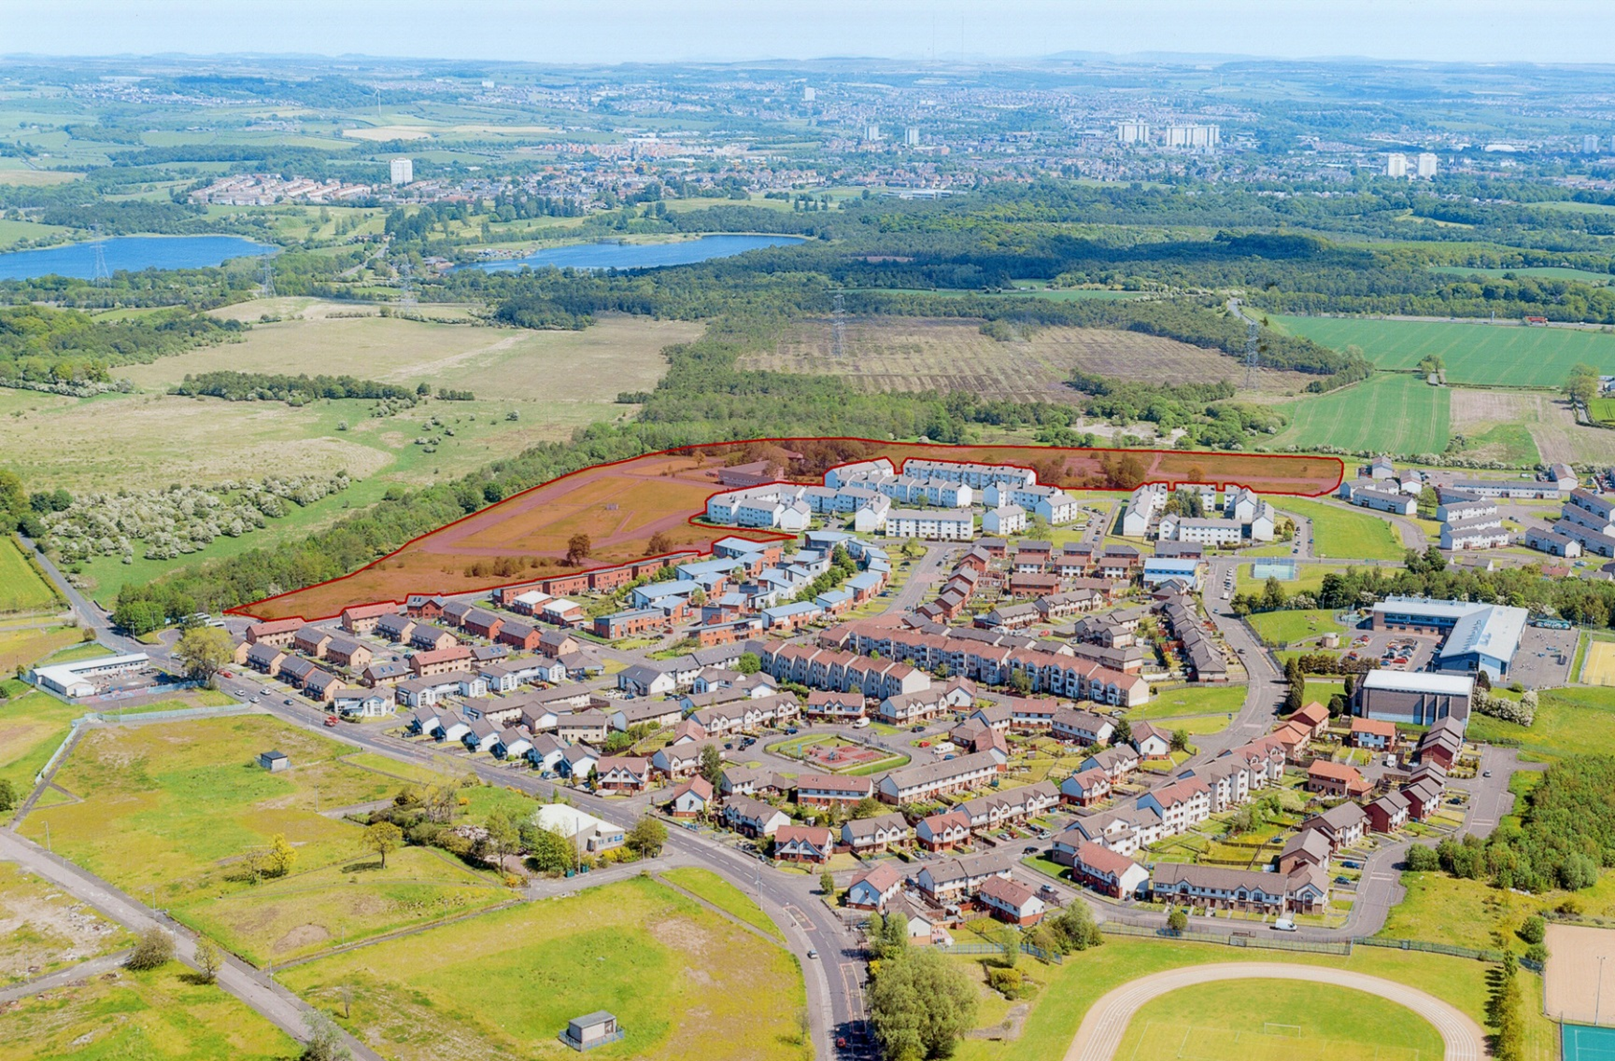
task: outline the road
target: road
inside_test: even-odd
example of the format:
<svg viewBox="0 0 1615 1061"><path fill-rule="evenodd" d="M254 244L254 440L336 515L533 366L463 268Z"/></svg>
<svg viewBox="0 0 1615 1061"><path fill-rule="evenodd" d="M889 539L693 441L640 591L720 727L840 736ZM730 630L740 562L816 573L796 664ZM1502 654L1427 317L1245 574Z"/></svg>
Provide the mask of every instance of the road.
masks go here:
<svg viewBox="0 0 1615 1061"><path fill-rule="evenodd" d="M194 939L156 911L87 871L6 830L0 828L0 858L13 862L49 881L113 921L138 934L156 925L174 934L177 958L196 969ZM228 958L217 974L218 986L300 1041L306 1036L305 1016L316 1012L302 1001L238 959ZM352 1055L362 1061L382 1061L381 1056L346 1034L345 1041Z"/></svg>
<svg viewBox="0 0 1615 1061"><path fill-rule="evenodd" d="M1444 1061L1480 1061L1487 1056L1484 1031L1472 1019L1449 1004L1415 988L1376 977L1322 966L1307 966L1268 962L1239 962L1191 966L1161 972L1126 983L1103 996L1089 1010L1064 1056L1064 1061L1110 1061L1115 1056L1124 1033L1134 1014L1149 1001L1175 990L1212 982L1240 979L1274 979L1311 982L1334 988L1346 988L1381 997L1410 1009L1434 1026L1444 1042Z"/></svg>
<svg viewBox="0 0 1615 1061"><path fill-rule="evenodd" d="M1247 693L1241 709L1227 728L1219 733L1196 737L1196 744L1200 750L1188 765L1203 764L1223 751L1249 742L1265 734L1275 718L1287 690L1282 681L1282 670L1250 629L1220 597L1220 589L1228 576L1235 573L1241 560L1237 558L1211 560L1205 598L1210 619L1227 646L1234 652L1248 674Z"/></svg>

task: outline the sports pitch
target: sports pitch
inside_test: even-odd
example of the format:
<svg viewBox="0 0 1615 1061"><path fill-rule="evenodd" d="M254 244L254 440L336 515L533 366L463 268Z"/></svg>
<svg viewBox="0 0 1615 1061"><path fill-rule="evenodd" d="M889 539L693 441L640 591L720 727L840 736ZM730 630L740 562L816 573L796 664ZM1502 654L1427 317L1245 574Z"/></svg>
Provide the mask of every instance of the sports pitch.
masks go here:
<svg viewBox="0 0 1615 1061"><path fill-rule="evenodd" d="M1332 446L1351 452L1371 451L1398 454L1441 453L1450 441L1450 389L1431 386L1414 375L1382 373L1358 384L1282 406L1291 422L1275 441L1277 445L1294 445L1303 447Z"/></svg>
<svg viewBox="0 0 1615 1061"><path fill-rule="evenodd" d="M1564 1024L1561 1031L1562 1061L1615 1061L1615 1028L1570 1024Z"/></svg>
<svg viewBox="0 0 1615 1061"><path fill-rule="evenodd" d="M1292 1061L1300 1057L1314 1061L1441 1061L1440 1050L1432 1054L1416 1048L1321 1038L1310 1032L1305 1026L1268 1022L1259 1030L1238 1031L1216 1027L1151 1022L1144 1027L1132 1052L1118 1051L1117 1061Z"/></svg>
<svg viewBox="0 0 1615 1061"><path fill-rule="evenodd" d="M1457 384L1556 387L1563 383L1573 365L1586 362L1605 374L1615 374L1615 336L1589 329L1554 327L1528 327L1518 322L1464 323L1334 318L1276 317L1285 330L1339 350L1349 345L1359 346L1367 358L1384 370L1414 370L1421 359L1431 354L1442 357L1448 381Z"/></svg>
<svg viewBox="0 0 1615 1061"><path fill-rule="evenodd" d="M1607 686L1615 686L1615 642L1591 641L1588 646L1581 682L1585 684Z"/></svg>

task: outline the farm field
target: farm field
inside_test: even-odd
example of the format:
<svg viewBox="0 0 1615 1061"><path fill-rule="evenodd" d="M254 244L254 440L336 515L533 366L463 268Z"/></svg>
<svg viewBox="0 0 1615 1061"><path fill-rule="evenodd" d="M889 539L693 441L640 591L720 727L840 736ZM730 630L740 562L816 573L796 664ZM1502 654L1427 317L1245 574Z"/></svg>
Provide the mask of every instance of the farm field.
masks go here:
<svg viewBox="0 0 1615 1061"><path fill-rule="evenodd" d="M808 1053L796 1039L796 1011L805 1004L801 974L788 953L648 878L586 890L571 897L533 903L283 971L277 978L313 1004L330 1011L354 1034L397 1061L445 1061L573 1057L556 1038L571 1017L601 1009L615 1013L627 1037L590 1052L602 1058L653 1057L670 1061L797 1061ZM352 1017L342 1020L336 993L352 988Z"/></svg>
<svg viewBox="0 0 1615 1061"><path fill-rule="evenodd" d="M1396 532L1389 523L1373 515L1322 502L1285 498L1275 504L1280 511L1307 518L1312 522L1315 556L1332 559L1401 559L1405 551Z"/></svg>
<svg viewBox="0 0 1615 1061"><path fill-rule="evenodd" d="M588 567L603 567L643 558L655 533L666 535L670 548L709 551L712 541L735 533L733 528L691 524L720 485L721 456L746 443L705 445L697 455L651 454L623 462L581 470L510 498L430 534L344 578L249 605L241 610L260 617L333 615L357 601L401 600L411 592L458 593L578 571L561 567L571 535L585 533L592 539ZM1247 484L1260 491L1316 495L1336 488L1344 467L1339 458L1139 451L1148 478L1178 481L1199 476ZM1045 482L1090 486L1104 475L1100 463L1111 451L1038 447L944 446L867 442L854 449L869 457L885 455L897 462L917 458L1017 463L1040 469ZM520 575L494 578L474 571L501 560ZM762 540L780 537L773 531L744 531L737 536ZM817 440L778 440L783 446Z"/></svg>
<svg viewBox="0 0 1615 1061"><path fill-rule="evenodd" d="M783 943L785 939L783 932L757 905L738 888L711 871L696 867L681 867L662 872L661 877L778 939Z"/></svg>
<svg viewBox="0 0 1615 1061"><path fill-rule="evenodd" d="M1544 279L1574 281L1598 285L1608 285L1612 279L1611 274L1564 267L1542 266L1507 268L1476 268L1457 266L1435 266L1431 271L1458 276L1472 276L1501 277L1508 275L1536 277ZM1538 204L1538 208L1579 208L1599 204L1554 203L1550 204Z"/></svg>
<svg viewBox="0 0 1615 1061"><path fill-rule="evenodd" d="M1399 454L1441 453L1449 441L1450 389L1430 386L1413 375L1380 373L1360 383L1281 406L1290 423L1274 440L1274 445L1302 447L1333 446L1352 452L1369 451Z"/></svg>
<svg viewBox="0 0 1615 1061"><path fill-rule="evenodd" d="M1525 393L1463 388L1449 390L1449 430L1452 436L1463 436L1465 443L1462 453L1466 457L1482 460L1494 460L1532 468L1543 459L1536 434L1546 434L1546 425L1542 424L1544 408L1559 402L1556 398L1538 393ZM1585 427L1576 427L1573 422L1569 425L1592 442L1598 431Z"/></svg>
<svg viewBox="0 0 1615 1061"><path fill-rule="evenodd" d="M121 949L133 943L132 935L46 881L11 862L0 862L0 985L18 982Z"/></svg>
<svg viewBox="0 0 1615 1061"><path fill-rule="evenodd" d="M1061 967L1039 967L1034 974L1045 985L1031 1003L1020 1038L1012 1041L964 1040L955 1055L960 1061L1042 1061L1063 1057L1087 1011L1096 1000L1118 985L1162 970L1196 964L1250 960L1250 951L1203 944L1110 936L1104 946L1066 956ZM1487 989L1485 975L1488 967L1472 960L1431 954L1359 946L1350 957L1262 952L1262 960L1281 960L1296 964L1332 966L1408 984L1454 1005L1484 1026ZM1534 1006L1525 1008L1525 1061L1558 1061L1558 1028ZM1541 997L1541 978L1524 970L1520 972L1522 994L1527 998ZM1311 998L1315 1000L1335 992L1314 987ZM1295 1023L1294 1018L1278 1015L1267 1019ZM1131 1061L1147 1061L1142 1052ZM1130 1056L1122 1051L1117 1057L1124 1061Z"/></svg>
<svg viewBox="0 0 1615 1061"><path fill-rule="evenodd" d="M1440 1061L1444 1045L1435 1027L1412 1011L1383 998L1348 989L1330 988L1320 996L1318 985L1278 980L1252 980L1212 983L1171 992L1145 1004L1134 1016L1115 1055L1119 1058L1182 1059L1186 1061L1280 1061L1300 1055L1320 1061Z"/></svg>
<svg viewBox="0 0 1615 1061"><path fill-rule="evenodd" d="M41 611L62 603L54 587L30 562L20 543L11 535L0 536L0 614L10 614Z"/></svg>
<svg viewBox="0 0 1615 1061"><path fill-rule="evenodd" d="M248 715L92 731L84 737L59 770L55 781L81 801L38 809L23 822L22 833L41 842L48 822L54 850L257 961L279 961L378 933L493 904L511 896L487 877L427 850L395 851L383 870L361 845L359 826L317 812L388 797L401 787L398 781L339 761L343 746L265 716ZM297 862L289 876L254 887L240 859L248 850L264 846L279 833L297 850ZM273 748L287 753L293 766L273 776L255 764L256 753Z"/></svg>
<svg viewBox="0 0 1615 1061"><path fill-rule="evenodd" d="M874 391L967 390L983 396L1021 400L1070 401L1077 395L1065 385L1075 370L1123 378L1162 382L1182 379L1243 381L1244 369L1240 360L1211 350L1140 333L1066 327L1036 328L1020 341L1001 342L982 334L975 319L867 318L848 321L843 342L848 355L838 360L831 356L831 323L827 320L805 322L784 333L774 353L749 355L741 360L744 368L844 376L863 389ZM1258 383L1259 389L1280 395L1300 390L1310 378L1302 374L1263 370ZM1038 292L1008 297L1077 296L1077 292ZM1112 293L1082 292L1083 297Z"/></svg>
<svg viewBox="0 0 1615 1061"><path fill-rule="evenodd" d="M0 1061L32 1061L47 1057L64 1061L102 1061L114 1058L138 1058L142 1061L210 1061L226 1057L236 1061L281 1061L298 1055L299 1045L254 1011L216 986L193 984L185 967L173 963L152 971L136 973L123 970L21 1000L9 1006L0 1025Z"/></svg>
<svg viewBox="0 0 1615 1061"><path fill-rule="evenodd" d="M10 780L20 794L31 791L36 775L69 732L71 720L83 714L83 710L63 703L43 693L32 691L0 702L0 779Z"/></svg>
<svg viewBox="0 0 1615 1061"><path fill-rule="evenodd" d="M1366 357L1384 370L1414 370L1421 359L1432 354L1442 357L1449 383L1554 388L1560 385L1577 362L1591 364L1605 374L1615 373L1615 336L1590 329L1551 327L1527 327L1517 323L1497 324L1281 316L1273 318L1286 330L1339 350L1350 344L1360 346Z"/></svg>

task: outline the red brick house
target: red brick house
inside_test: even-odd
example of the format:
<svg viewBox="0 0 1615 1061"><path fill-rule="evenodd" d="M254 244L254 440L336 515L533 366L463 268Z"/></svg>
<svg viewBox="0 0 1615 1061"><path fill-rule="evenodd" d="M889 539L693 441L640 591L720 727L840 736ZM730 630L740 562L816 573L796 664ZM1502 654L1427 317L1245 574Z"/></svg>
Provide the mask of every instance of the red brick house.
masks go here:
<svg viewBox="0 0 1615 1061"><path fill-rule="evenodd" d="M779 828L774 835L774 857L781 861L809 862L822 863L828 862L833 852L834 835L828 827L790 825Z"/></svg>

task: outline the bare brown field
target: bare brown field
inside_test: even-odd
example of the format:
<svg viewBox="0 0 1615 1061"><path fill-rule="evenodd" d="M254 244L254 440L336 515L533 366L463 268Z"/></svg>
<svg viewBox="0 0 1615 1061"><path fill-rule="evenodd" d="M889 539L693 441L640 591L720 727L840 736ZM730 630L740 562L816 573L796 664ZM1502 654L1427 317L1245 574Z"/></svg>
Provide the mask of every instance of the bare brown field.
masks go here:
<svg viewBox="0 0 1615 1061"><path fill-rule="evenodd" d="M727 459L745 457L756 441L710 444L693 451L654 454L580 470L524 492L426 535L351 575L251 604L238 610L261 618L330 616L354 602L401 601L409 593L465 593L620 564L648 556L650 539L660 531L668 540L667 550L710 551L712 541L731 535L762 540L783 537L773 531L746 531L694 523L708 497L722 489L717 476ZM1106 466L1125 452L1032 446L951 446L854 440L780 439L761 444L803 453L818 449L825 462L793 464L792 474L802 481L816 481L826 463L884 455L899 464L913 458L1008 463L1037 469L1042 481L1078 488L1110 487ZM1318 496L1338 486L1344 468L1339 458L1133 450L1147 481L1237 483L1265 492ZM580 531L591 536L593 549L583 568L564 566L569 538ZM491 561L502 561L509 574L490 575Z"/></svg>
<svg viewBox="0 0 1615 1061"><path fill-rule="evenodd" d="M1601 977L1600 968L1606 958L1615 957L1615 930L1550 923L1547 928L1548 961L1545 969L1544 1010L1550 1018L1591 1024L1599 1008L1597 995Z"/></svg>
<svg viewBox="0 0 1615 1061"><path fill-rule="evenodd" d="M869 391L965 390L988 397L1022 400L1069 401L1077 397L1064 383L1077 370L1126 379L1159 382L1227 380L1242 384L1245 370L1238 359L1170 339L1131 332L1065 327L1038 328L1022 341L1000 342L980 333L980 322L969 319L873 318L848 321L845 331L845 355L840 361L831 356L831 326L828 320L807 321L787 331L772 354L747 355L742 367L798 373L842 376ZM1257 389L1272 395L1300 391L1311 378L1301 373L1260 370Z"/></svg>
<svg viewBox="0 0 1615 1061"><path fill-rule="evenodd" d="M1546 393L1473 390L1459 388L1452 391L1451 404L1452 430L1470 435L1498 423L1524 426L1536 444L1543 463L1615 463L1615 431L1578 424L1566 403L1556 395Z"/></svg>

